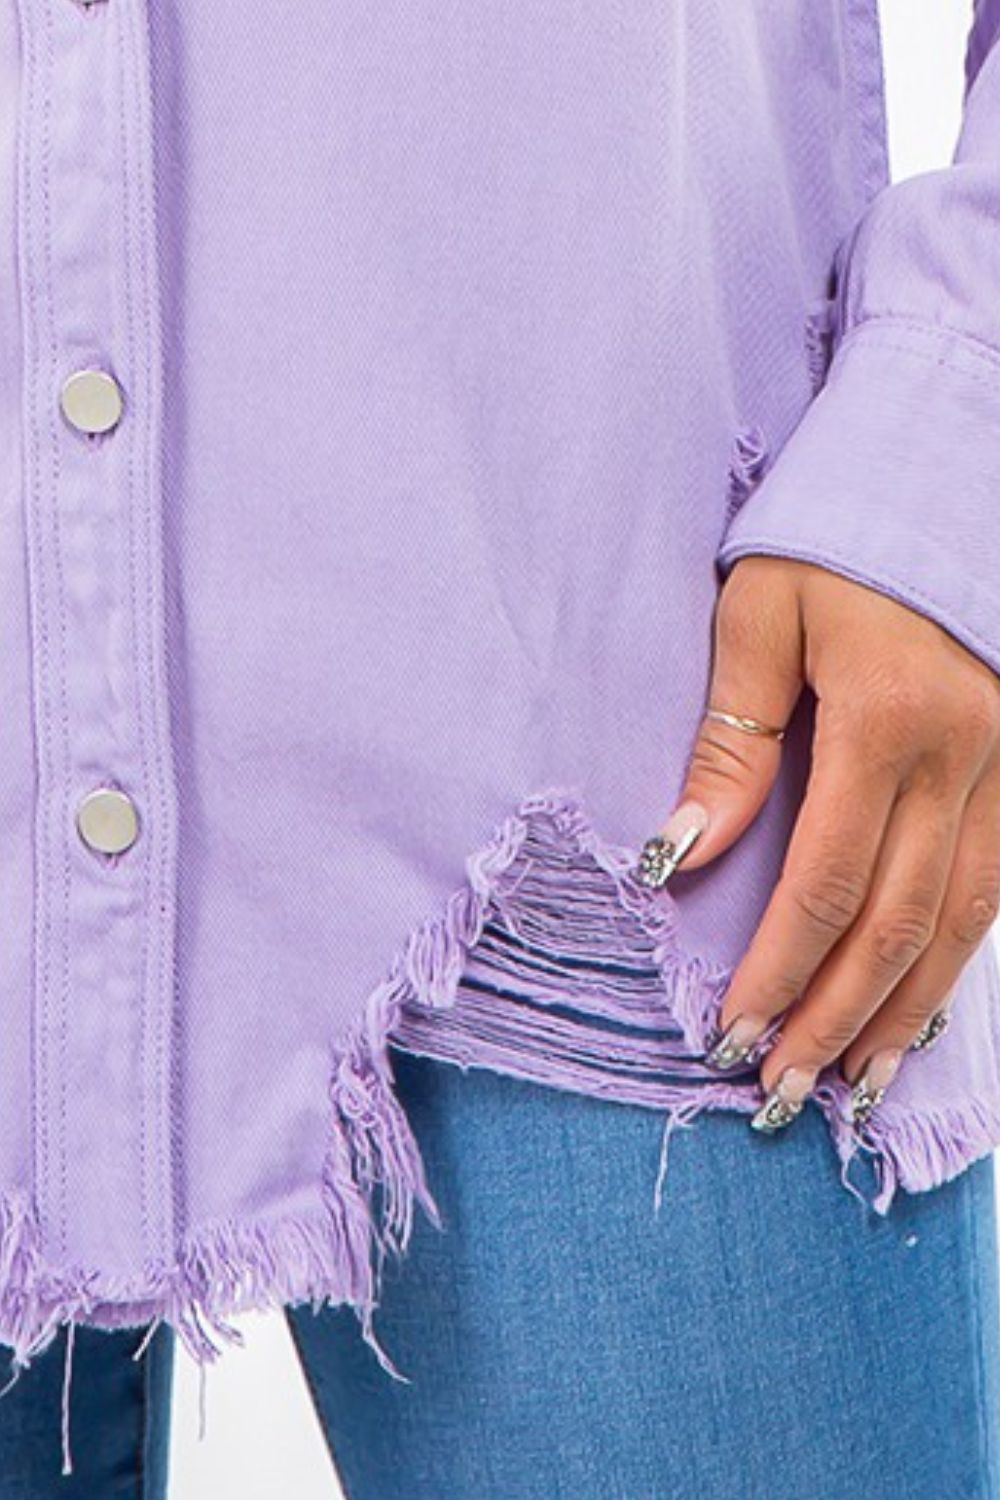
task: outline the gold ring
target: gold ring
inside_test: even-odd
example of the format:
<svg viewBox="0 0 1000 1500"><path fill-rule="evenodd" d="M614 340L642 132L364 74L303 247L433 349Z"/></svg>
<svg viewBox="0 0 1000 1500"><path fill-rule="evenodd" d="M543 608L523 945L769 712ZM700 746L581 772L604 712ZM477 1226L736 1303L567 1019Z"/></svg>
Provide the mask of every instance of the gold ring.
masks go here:
<svg viewBox="0 0 1000 1500"><path fill-rule="evenodd" d="M767 725L749 716L733 714L720 709L708 708L705 712L705 716L726 723L732 727L747 733L766 736L781 740L785 734L785 729Z"/></svg>

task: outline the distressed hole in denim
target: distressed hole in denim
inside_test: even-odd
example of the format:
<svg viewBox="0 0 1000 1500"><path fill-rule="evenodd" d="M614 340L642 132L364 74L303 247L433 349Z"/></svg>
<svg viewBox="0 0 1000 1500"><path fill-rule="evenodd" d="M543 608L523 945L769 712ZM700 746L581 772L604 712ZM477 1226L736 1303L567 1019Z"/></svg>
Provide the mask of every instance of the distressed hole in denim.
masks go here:
<svg viewBox="0 0 1000 1500"><path fill-rule="evenodd" d="M530 801L517 854L495 882L475 941L466 951L451 1005L444 1007L404 1005L392 1039L405 1049L469 1065L491 1066L555 1085L667 1107L689 1102L707 1087L720 1088L720 1073L704 1065L703 1033L720 1007L728 971L683 950L678 939L678 913L671 895L646 889L634 878L638 853L601 840L573 801ZM726 1088L733 1090L739 1077L755 1085L756 1067L749 1065L726 1074Z"/></svg>
<svg viewBox="0 0 1000 1500"><path fill-rule="evenodd" d="M832 358L836 321L836 302L832 295L814 304L805 317L803 331L807 368L813 394L817 393L825 382Z"/></svg>
<svg viewBox="0 0 1000 1500"><path fill-rule="evenodd" d="M735 434L730 454L727 477L727 491L723 527L725 531L758 484L766 468L769 454L769 446L765 432L758 424L741 427Z"/></svg>
<svg viewBox="0 0 1000 1500"><path fill-rule="evenodd" d="M193 1359L204 1365L244 1337L229 1315L303 1302L350 1305L385 1371L400 1374L376 1336L373 1322L384 1267L406 1251L417 1207L442 1228L419 1145L394 1086L389 1046L665 1111L652 1206L658 1210L671 1137L711 1108L753 1113L762 1099L758 1078L703 1075L704 1039L714 1031L731 971L683 948L672 895L642 886L633 875L638 852L611 844L595 829L576 790L553 788L527 796L465 860L465 875L440 908L413 927L365 998L356 1024L330 1041L328 1137L316 1205L276 1218L228 1217L189 1224L171 1261L125 1277L49 1263L36 1203L23 1191L0 1193L0 1343L12 1349L12 1373L25 1368L71 1320L107 1329L155 1321L172 1326ZM1000 1143L1000 1111L988 1091L921 1107L898 1092L882 1103L860 1133L851 1118L849 1088L832 1067L814 1092L826 1119L845 1188L865 1202L854 1175L876 1190L870 1207L887 1216L898 1186L918 1193L948 1180Z"/></svg>

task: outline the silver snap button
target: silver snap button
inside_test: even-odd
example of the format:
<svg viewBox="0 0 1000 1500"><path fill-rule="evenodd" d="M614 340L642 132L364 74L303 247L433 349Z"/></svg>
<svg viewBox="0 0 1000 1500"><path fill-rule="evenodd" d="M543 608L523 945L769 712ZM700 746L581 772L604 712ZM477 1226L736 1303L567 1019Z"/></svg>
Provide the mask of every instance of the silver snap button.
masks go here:
<svg viewBox="0 0 1000 1500"><path fill-rule="evenodd" d="M60 397L61 409L68 422L79 431L87 433L103 433L114 427L121 418L123 407L122 393L117 381L108 372L98 369L84 369L71 374L63 384Z"/></svg>
<svg viewBox="0 0 1000 1500"><path fill-rule="evenodd" d="M123 792L110 788L98 788L86 795L79 804L77 811L77 827L83 841L94 851L111 854L122 852L132 845L138 835L138 819L136 809L131 799Z"/></svg>

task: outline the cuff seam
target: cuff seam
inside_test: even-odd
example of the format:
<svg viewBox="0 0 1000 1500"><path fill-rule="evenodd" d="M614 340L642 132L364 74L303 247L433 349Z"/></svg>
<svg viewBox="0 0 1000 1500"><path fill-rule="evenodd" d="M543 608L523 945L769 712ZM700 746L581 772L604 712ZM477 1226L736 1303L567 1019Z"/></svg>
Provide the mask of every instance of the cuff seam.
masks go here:
<svg viewBox="0 0 1000 1500"><path fill-rule="evenodd" d="M852 344L870 339L891 350L927 359L928 351L919 349L920 343L925 342L939 346L934 362L987 384L1000 380L1000 349L961 330L895 314L870 315L848 326L839 339L836 352L849 349ZM951 358L940 350L955 348L961 352L962 358ZM966 360L991 372L988 378L978 370L969 370ZM908 341L894 340L887 336L894 332L910 336Z"/></svg>
<svg viewBox="0 0 1000 1500"><path fill-rule="evenodd" d="M723 543L716 554L722 565L737 560L740 556L764 551L769 555L783 556L823 565L831 560L842 565L844 573L854 580L875 588L881 580L899 601L919 600L942 621L947 621L952 634L963 641L973 642L979 655L987 655L991 663L996 660L997 646L967 622L955 619L949 607L917 586L900 579L889 570L880 569L867 573L852 558L833 546L824 545L813 549L766 535L734 539L731 545Z"/></svg>

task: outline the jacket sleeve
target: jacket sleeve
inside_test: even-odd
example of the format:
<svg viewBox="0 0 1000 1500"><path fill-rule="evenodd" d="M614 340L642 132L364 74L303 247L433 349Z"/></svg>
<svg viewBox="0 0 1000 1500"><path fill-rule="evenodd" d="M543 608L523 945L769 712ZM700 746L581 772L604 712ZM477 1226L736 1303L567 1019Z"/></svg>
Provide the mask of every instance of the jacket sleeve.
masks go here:
<svg viewBox="0 0 1000 1500"><path fill-rule="evenodd" d="M726 527L716 558L720 579L740 556L752 553L779 554L817 563L882 591L931 617L1000 673L1000 0L978 0L966 52L964 114L951 165L884 186L834 253L835 320L832 358L821 386L755 489Z"/></svg>

